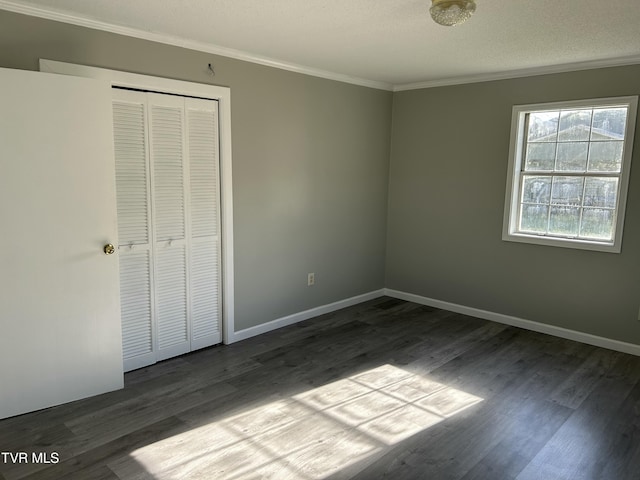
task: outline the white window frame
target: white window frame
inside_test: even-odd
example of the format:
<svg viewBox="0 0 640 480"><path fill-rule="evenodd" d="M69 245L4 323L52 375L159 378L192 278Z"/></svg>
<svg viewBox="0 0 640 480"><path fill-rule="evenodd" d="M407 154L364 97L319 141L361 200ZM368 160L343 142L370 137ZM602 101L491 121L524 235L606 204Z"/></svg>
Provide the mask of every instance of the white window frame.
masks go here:
<svg viewBox="0 0 640 480"><path fill-rule="evenodd" d="M502 239L508 241L616 253L620 253L632 155L638 100L638 96L617 97L513 106L512 114L511 134ZM602 241L524 232L518 230L522 194L521 190L525 148L527 143L525 130L527 115L534 112L591 107L628 107L628 113L623 148L621 172L618 176L619 180L617 196L617 214L614 220L614 232L612 241ZM559 176L563 173L553 173ZM590 175L586 174L582 178Z"/></svg>

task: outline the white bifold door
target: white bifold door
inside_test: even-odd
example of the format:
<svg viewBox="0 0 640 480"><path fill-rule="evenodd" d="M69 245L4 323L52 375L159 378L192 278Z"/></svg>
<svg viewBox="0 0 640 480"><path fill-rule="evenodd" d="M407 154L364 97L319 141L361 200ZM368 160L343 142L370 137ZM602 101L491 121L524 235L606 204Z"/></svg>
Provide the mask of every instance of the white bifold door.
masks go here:
<svg viewBox="0 0 640 480"><path fill-rule="evenodd" d="M221 258L220 251L218 101L113 88L113 119L115 152L121 311L124 370L128 371L194 350L219 343L221 339Z"/></svg>

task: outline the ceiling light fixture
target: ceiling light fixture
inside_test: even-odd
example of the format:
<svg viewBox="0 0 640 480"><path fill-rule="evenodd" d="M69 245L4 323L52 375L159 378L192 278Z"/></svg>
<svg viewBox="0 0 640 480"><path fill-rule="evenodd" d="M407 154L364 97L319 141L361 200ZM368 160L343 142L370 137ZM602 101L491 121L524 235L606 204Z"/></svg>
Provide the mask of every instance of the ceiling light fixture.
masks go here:
<svg viewBox="0 0 640 480"><path fill-rule="evenodd" d="M432 5L430 9L431 16L436 23L446 26L455 26L463 23L470 18L477 8L474 0L432 0Z"/></svg>

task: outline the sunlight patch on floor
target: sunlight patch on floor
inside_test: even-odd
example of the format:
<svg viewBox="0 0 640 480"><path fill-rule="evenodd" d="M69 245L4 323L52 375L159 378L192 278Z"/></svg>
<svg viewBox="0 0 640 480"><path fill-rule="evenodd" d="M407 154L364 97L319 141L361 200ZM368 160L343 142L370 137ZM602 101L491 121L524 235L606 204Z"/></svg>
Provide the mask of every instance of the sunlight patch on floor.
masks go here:
<svg viewBox="0 0 640 480"><path fill-rule="evenodd" d="M156 479L221 478L232 480L249 480L262 478L315 480L325 478L359 461L434 425L480 402L481 398L389 365L382 366L302 393L285 400L280 400L192 430L133 451L130 457Z"/></svg>

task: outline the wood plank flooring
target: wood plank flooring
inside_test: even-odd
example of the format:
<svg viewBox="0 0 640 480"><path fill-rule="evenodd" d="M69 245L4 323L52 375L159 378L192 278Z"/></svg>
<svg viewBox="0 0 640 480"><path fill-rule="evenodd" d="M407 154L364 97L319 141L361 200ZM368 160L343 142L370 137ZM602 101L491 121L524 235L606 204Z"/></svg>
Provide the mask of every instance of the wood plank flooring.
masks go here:
<svg viewBox="0 0 640 480"><path fill-rule="evenodd" d="M279 480L348 479L581 480L640 479L640 358L420 305L384 297L234 344L203 350L126 374L124 390L0 421L0 452L26 453L28 460L15 464L7 454L0 455L0 480L35 479L129 480L202 479L243 480L266 478Z"/></svg>

